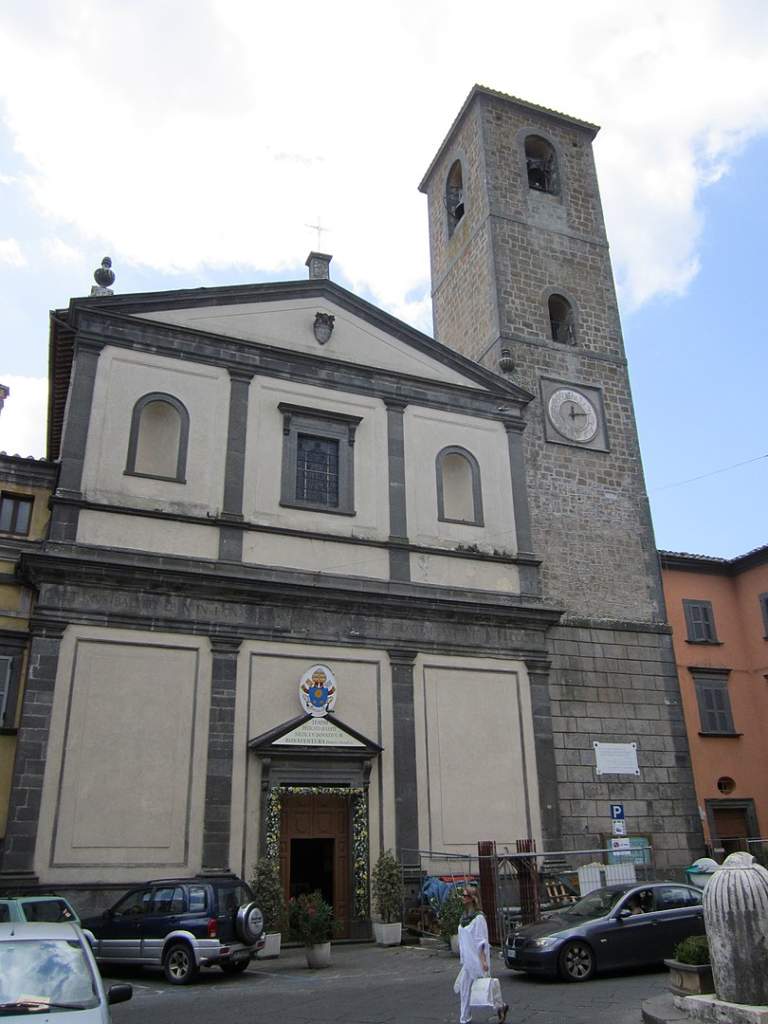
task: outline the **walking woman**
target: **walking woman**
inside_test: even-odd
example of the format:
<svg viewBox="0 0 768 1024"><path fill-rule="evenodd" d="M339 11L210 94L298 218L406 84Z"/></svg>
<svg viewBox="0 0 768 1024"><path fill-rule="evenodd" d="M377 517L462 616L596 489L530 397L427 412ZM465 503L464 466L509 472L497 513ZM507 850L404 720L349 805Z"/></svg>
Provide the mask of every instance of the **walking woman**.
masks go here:
<svg viewBox="0 0 768 1024"><path fill-rule="evenodd" d="M477 979L490 976L491 953L486 919L480 910L477 887L468 885L463 890L462 895L464 911L461 918L458 930L459 952L461 963L461 968L454 987L460 998L460 1024L470 1024L471 1020L470 995L473 982ZM510 1006L502 1001L499 981L493 978L492 985L493 1008L497 1011L499 1024L504 1024Z"/></svg>

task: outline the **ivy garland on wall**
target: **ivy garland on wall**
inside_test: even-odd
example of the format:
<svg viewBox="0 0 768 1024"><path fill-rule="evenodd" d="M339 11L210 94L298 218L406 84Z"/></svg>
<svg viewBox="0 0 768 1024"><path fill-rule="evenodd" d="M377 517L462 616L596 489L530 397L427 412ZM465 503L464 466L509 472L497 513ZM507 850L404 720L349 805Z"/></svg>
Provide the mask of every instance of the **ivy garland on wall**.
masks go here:
<svg viewBox="0 0 768 1024"><path fill-rule="evenodd" d="M369 919L369 846L367 792L363 787L295 786L279 785L270 788L266 811L265 844L267 857L278 859L280 852L280 833L282 800L285 795L330 795L350 799L352 824L352 855L354 886L354 917L359 920Z"/></svg>

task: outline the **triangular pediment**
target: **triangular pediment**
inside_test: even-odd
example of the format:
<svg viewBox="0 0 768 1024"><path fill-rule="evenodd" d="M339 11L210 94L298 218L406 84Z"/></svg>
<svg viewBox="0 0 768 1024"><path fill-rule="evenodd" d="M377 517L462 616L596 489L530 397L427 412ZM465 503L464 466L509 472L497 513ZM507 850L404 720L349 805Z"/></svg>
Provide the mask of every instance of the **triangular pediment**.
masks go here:
<svg viewBox="0 0 768 1024"><path fill-rule="evenodd" d="M259 754L273 756L279 753L287 754L293 751L343 751L363 757L373 757L382 751L381 746L350 727L336 717L314 717L307 715L301 715L265 733L250 740L247 747Z"/></svg>
<svg viewBox="0 0 768 1024"><path fill-rule="evenodd" d="M329 280L309 280L112 296L74 300L72 306L82 311L176 328L221 340L228 338L272 350L278 349L339 364L349 363L442 384L487 392L500 399L526 405L534 395L382 310ZM331 337L322 345L314 335L316 313L329 314L335 318Z"/></svg>

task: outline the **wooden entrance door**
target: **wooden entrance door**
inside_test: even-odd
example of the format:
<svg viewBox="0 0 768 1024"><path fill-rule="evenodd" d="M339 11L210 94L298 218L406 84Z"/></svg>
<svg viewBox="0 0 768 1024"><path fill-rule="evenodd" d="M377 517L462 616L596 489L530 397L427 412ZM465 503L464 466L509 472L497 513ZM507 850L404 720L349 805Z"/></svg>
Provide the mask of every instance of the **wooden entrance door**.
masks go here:
<svg viewBox="0 0 768 1024"><path fill-rule="evenodd" d="M313 856L328 858L329 883L336 920L340 922L339 937L348 937L350 921L350 837L349 802L346 798L325 794L296 796L284 795L281 812L280 863L281 876L286 900L304 887L313 886L318 878L316 864L311 871L302 863L302 850L313 850Z"/></svg>
<svg viewBox="0 0 768 1024"><path fill-rule="evenodd" d="M750 833L746 810L742 808L715 808L713 812L714 822L717 835L712 839L716 839L715 845L722 847L726 855L736 851L748 849L746 840L750 837Z"/></svg>

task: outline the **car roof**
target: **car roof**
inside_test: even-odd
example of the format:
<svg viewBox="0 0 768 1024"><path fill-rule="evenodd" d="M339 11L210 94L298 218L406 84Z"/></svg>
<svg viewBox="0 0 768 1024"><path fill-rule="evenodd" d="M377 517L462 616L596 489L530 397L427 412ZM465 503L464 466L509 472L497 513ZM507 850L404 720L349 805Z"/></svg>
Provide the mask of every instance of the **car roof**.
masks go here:
<svg viewBox="0 0 768 1024"><path fill-rule="evenodd" d="M9 923L0 923L0 941L5 941L13 938L25 940L35 939L40 940L75 940L82 941L84 935L74 922L59 923L27 922L11 922Z"/></svg>

